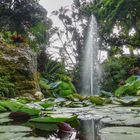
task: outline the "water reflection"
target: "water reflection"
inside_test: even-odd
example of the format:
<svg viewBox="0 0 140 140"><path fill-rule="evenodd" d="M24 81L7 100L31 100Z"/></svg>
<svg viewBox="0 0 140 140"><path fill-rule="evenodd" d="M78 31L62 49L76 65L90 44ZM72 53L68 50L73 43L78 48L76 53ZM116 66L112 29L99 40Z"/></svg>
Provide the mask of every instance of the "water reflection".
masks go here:
<svg viewBox="0 0 140 140"><path fill-rule="evenodd" d="M96 136L97 138L97 132L95 123L93 119L91 120L81 120L80 132L79 139L80 140L97 140Z"/></svg>

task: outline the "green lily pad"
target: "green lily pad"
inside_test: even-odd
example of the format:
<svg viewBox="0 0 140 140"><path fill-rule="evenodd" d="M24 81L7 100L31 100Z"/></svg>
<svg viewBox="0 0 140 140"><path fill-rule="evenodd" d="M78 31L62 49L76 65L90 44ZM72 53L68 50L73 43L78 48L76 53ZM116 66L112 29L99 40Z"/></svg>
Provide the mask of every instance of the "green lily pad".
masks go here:
<svg viewBox="0 0 140 140"><path fill-rule="evenodd" d="M7 122L11 122L13 120L8 118L2 118L4 119L0 119L0 124L7 123Z"/></svg>
<svg viewBox="0 0 140 140"><path fill-rule="evenodd" d="M54 131L58 130L58 128L56 124L54 124L48 123L50 124L42 123L31 122L26 125L28 126L42 130L49 131Z"/></svg>
<svg viewBox="0 0 140 140"><path fill-rule="evenodd" d="M22 137L28 135L28 133L0 133L0 139L3 140L16 140L16 138L17 138L21 140Z"/></svg>
<svg viewBox="0 0 140 140"><path fill-rule="evenodd" d="M41 103L40 105L45 108L48 108L53 106L57 103L50 101L49 101L45 103Z"/></svg>
<svg viewBox="0 0 140 140"><path fill-rule="evenodd" d="M46 138L40 137L23 137L14 139L15 140L46 140Z"/></svg>
<svg viewBox="0 0 140 140"><path fill-rule="evenodd" d="M75 121L70 121L69 123L72 128L78 128L80 125L80 121L77 119L73 120Z"/></svg>
<svg viewBox="0 0 140 140"><path fill-rule="evenodd" d="M99 105L103 105L105 101L100 97L98 96L92 96L88 98L90 99L89 100L94 104Z"/></svg>
<svg viewBox="0 0 140 140"><path fill-rule="evenodd" d="M0 112L6 112L7 110L7 109L0 105Z"/></svg>
<svg viewBox="0 0 140 140"><path fill-rule="evenodd" d="M28 132L32 131L31 128L23 126L15 125L11 125L5 126L7 125L2 125L0 128L0 133L5 132L9 132L7 133L12 132Z"/></svg>
<svg viewBox="0 0 140 140"><path fill-rule="evenodd" d="M39 122L46 123L44 122L49 123L66 122L69 122L75 120L77 117L77 115L67 114L49 114L49 116L45 117L36 118L29 120L32 122Z"/></svg>
<svg viewBox="0 0 140 140"><path fill-rule="evenodd" d="M139 140L140 136L139 131L140 133L140 128L138 127L107 127L100 130L100 136L102 139L109 140Z"/></svg>
<svg viewBox="0 0 140 140"><path fill-rule="evenodd" d="M24 112L29 114L30 115L38 115L40 112L40 110L32 108L29 108L25 106L26 107L23 107L17 111L22 112Z"/></svg>
<svg viewBox="0 0 140 140"><path fill-rule="evenodd" d="M7 117L8 119L8 115L9 116L11 112L6 112L4 113L0 113L0 119L3 119Z"/></svg>
<svg viewBox="0 0 140 140"><path fill-rule="evenodd" d="M126 96L119 99L117 99L115 100L123 105L140 105L140 97L130 96Z"/></svg>
<svg viewBox="0 0 140 140"><path fill-rule="evenodd" d="M29 114L30 115L38 115L40 111L40 110L34 108L30 108L30 107L24 104L20 103L15 100L8 100L0 102L0 106L1 105L6 108L13 112L24 112Z"/></svg>
<svg viewBox="0 0 140 140"><path fill-rule="evenodd" d="M7 101L2 101L1 100L0 105L8 109L13 112L15 112L19 110L20 108L24 107L24 105L14 100L5 100Z"/></svg>

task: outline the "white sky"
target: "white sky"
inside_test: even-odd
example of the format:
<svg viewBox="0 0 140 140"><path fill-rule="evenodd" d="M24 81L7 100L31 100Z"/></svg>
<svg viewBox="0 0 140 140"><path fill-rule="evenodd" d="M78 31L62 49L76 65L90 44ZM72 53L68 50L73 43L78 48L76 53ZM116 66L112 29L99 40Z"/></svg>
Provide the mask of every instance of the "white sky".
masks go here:
<svg viewBox="0 0 140 140"><path fill-rule="evenodd" d="M59 28L63 30L64 27L63 26L61 21L59 20L57 16L51 15L51 12L56 10L60 9L61 6L68 7L70 7L73 2L73 0L40 0L39 2L48 12L47 18L48 17L50 17L53 22L53 26L57 26ZM60 41L59 39L58 41L56 41L53 43L52 44L51 48L49 48L47 49L50 54L54 57L54 59L60 58L59 53L59 49L53 48L53 46L58 46L56 47L61 48L62 46L61 42ZM54 35L52 39L56 39L59 37L56 35Z"/></svg>
<svg viewBox="0 0 140 140"><path fill-rule="evenodd" d="M58 9L62 6L67 6L71 5L73 0L40 0L39 4L40 2L41 6L42 4L44 8L46 8L48 12L52 12L53 10L57 10Z"/></svg>
<svg viewBox="0 0 140 140"><path fill-rule="evenodd" d="M73 0L40 0L39 2L48 12L48 16L50 16L52 11L57 10L62 6L70 6L72 4ZM61 23L56 16L51 16L51 18L53 22L54 25L60 27L63 25Z"/></svg>

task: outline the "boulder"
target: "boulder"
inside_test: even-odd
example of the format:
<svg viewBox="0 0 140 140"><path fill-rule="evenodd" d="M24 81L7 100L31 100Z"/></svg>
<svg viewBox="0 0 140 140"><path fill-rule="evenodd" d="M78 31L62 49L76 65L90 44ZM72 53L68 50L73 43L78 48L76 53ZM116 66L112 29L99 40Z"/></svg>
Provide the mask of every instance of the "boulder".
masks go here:
<svg viewBox="0 0 140 140"><path fill-rule="evenodd" d="M36 56L34 52L28 47L22 46L19 47L10 45L5 45L1 43L0 46L0 79L5 79L13 85L14 85L14 94L17 96L24 96L29 95L34 97L35 93L40 90L38 82L37 64L36 60Z"/></svg>

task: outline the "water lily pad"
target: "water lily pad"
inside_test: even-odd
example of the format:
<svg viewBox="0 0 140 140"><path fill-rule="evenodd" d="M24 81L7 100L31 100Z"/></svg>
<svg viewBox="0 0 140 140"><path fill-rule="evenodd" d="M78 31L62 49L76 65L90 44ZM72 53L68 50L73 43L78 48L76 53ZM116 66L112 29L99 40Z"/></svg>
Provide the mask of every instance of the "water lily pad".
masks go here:
<svg viewBox="0 0 140 140"><path fill-rule="evenodd" d="M140 126L140 117L137 117L136 114L127 114L121 113L123 114L112 114L107 118L105 118L101 119L101 122L106 125L112 125L115 126L113 125L118 126Z"/></svg>
<svg viewBox="0 0 140 140"><path fill-rule="evenodd" d="M49 131L54 131L58 130L58 128L56 124L54 124L48 123L50 124L42 123L31 122L27 124L28 126L42 130Z"/></svg>
<svg viewBox="0 0 140 140"><path fill-rule="evenodd" d="M139 97L131 96L124 96L126 97L122 97L121 99L117 99L115 100L123 105L140 105L140 98Z"/></svg>
<svg viewBox="0 0 140 140"><path fill-rule="evenodd" d="M19 110L19 108L23 107L24 105L20 103L13 100L7 100L5 101L1 101L0 104L2 106L9 109L11 111L15 112Z"/></svg>
<svg viewBox="0 0 140 140"><path fill-rule="evenodd" d="M11 112L6 112L4 113L0 113L0 119L8 117Z"/></svg>
<svg viewBox="0 0 140 140"><path fill-rule="evenodd" d="M136 127L107 127L102 129L101 129L99 133L100 133L100 138L101 136L102 140L139 140L140 136L140 128Z"/></svg>
<svg viewBox="0 0 140 140"><path fill-rule="evenodd" d="M31 128L23 126L13 125L9 125L5 126L7 125L2 125L0 128L0 133L9 132L7 133L12 132L28 132L32 131Z"/></svg>
<svg viewBox="0 0 140 140"><path fill-rule="evenodd" d="M101 97L97 96L93 96L89 97L89 100L94 104L99 105L103 105L104 103L104 101Z"/></svg>
<svg viewBox="0 0 140 140"><path fill-rule="evenodd" d="M45 108L48 108L53 106L57 103L50 101L49 101L45 103L41 103L40 105Z"/></svg>
<svg viewBox="0 0 140 140"><path fill-rule="evenodd" d="M17 138L20 140L21 140L22 137L27 135L29 133L0 133L0 139L3 140L15 140Z"/></svg>
<svg viewBox="0 0 140 140"><path fill-rule="evenodd" d="M24 137L20 138L16 138L13 140L48 140L46 138L40 137Z"/></svg>
<svg viewBox="0 0 140 140"><path fill-rule="evenodd" d="M12 120L8 118L2 118L4 119L0 119L0 124L7 123L7 122L11 122Z"/></svg>
<svg viewBox="0 0 140 140"><path fill-rule="evenodd" d="M49 123L66 122L69 122L75 120L77 117L77 115L67 114L51 114L53 115L48 114L50 115L46 117L35 118L30 120L32 122L41 122L44 123L42 122L46 123L44 122Z"/></svg>
<svg viewBox="0 0 140 140"><path fill-rule="evenodd" d="M0 106L1 105L4 107L9 109L10 111L15 112L24 112L29 114L30 115L38 115L40 111L40 110L34 108L30 108L30 107L18 102L15 100L8 100L0 102Z"/></svg>
<svg viewBox="0 0 140 140"><path fill-rule="evenodd" d="M0 112L6 112L7 110L7 109L0 105Z"/></svg>

